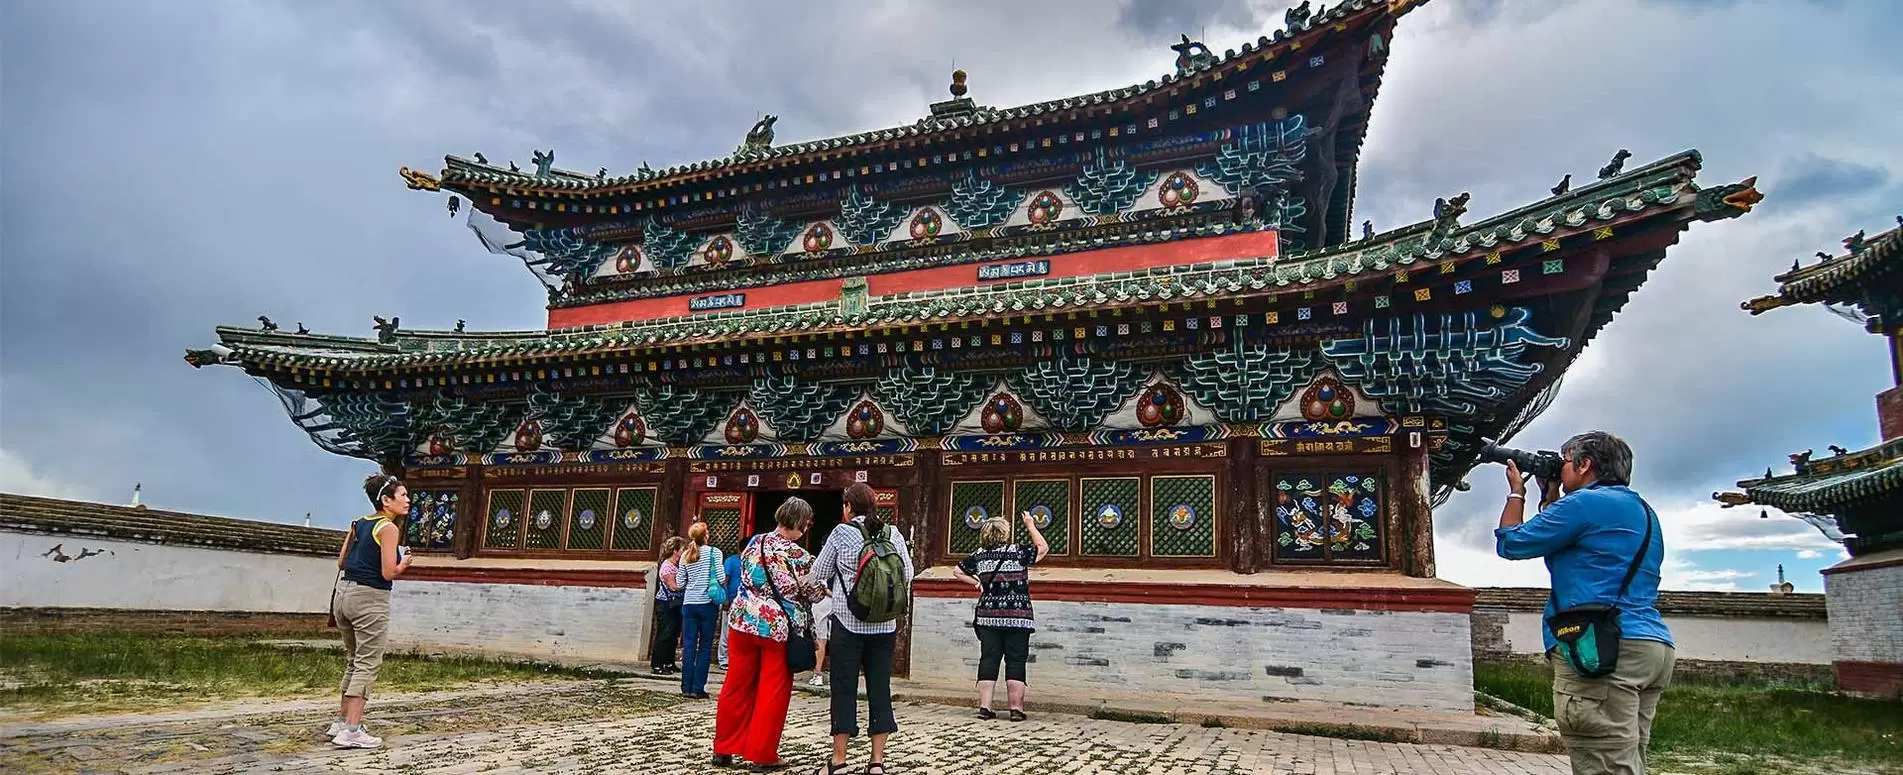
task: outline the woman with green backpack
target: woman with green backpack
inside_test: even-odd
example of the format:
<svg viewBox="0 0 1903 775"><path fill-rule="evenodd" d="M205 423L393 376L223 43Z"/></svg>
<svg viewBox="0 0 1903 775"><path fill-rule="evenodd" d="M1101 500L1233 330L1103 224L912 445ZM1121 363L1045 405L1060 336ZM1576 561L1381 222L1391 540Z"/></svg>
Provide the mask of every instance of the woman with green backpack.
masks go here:
<svg viewBox="0 0 1903 775"><path fill-rule="evenodd" d="M855 483L844 492L843 524L831 531L813 566L814 581L830 585L844 593L834 609L828 648L830 659L832 753L829 763L816 772L828 775L840 772L846 764L848 741L859 732L856 691L863 671L867 698L871 753L867 775L886 775L883 763L887 736L898 729L892 707L890 684L898 621L909 609L914 568L905 542L898 528L884 524L876 514L874 492L866 483Z"/></svg>

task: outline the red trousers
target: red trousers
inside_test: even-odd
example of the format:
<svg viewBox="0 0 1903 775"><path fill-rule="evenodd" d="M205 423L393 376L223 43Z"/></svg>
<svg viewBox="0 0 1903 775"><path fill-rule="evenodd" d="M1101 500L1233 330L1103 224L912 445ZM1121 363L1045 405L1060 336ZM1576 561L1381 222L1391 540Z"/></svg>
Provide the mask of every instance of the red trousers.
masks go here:
<svg viewBox="0 0 1903 775"><path fill-rule="evenodd" d="M778 749L784 730L792 688L792 675L787 669L785 643L736 630L728 634L729 665L719 693L713 751L717 755L736 755L751 763L769 765L780 763Z"/></svg>

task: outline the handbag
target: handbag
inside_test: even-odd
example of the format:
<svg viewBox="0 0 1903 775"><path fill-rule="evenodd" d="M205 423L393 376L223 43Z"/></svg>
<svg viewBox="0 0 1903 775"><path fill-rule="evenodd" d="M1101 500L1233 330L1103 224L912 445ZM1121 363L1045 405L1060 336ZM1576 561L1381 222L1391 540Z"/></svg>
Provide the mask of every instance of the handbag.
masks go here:
<svg viewBox="0 0 1903 775"><path fill-rule="evenodd" d="M1620 610L1616 602L1623 599L1649 549L1650 540L1657 518L1652 508L1641 499L1648 518L1641 545L1631 562L1612 603L1589 603L1558 610L1546 618L1545 624L1557 642L1556 649L1578 675L1587 678L1596 678L1611 674L1616 670L1622 633L1619 623Z"/></svg>
<svg viewBox="0 0 1903 775"><path fill-rule="evenodd" d="M341 583L344 578L341 566L333 583L333 592L331 604L327 617L326 628L333 628L339 627L336 617L336 607L337 599L341 592ZM354 544L356 533L354 519L347 531L347 537L345 546L342 552L342 556L347 559L351 548Z"/></svg>
<svg viewBox="0 0 1903 775"><path fill-rule="evenodd" d="M708 588L708 595L711 602L718 606L725 606L728 602L728 598L724 573L724 556L719 556L716 548L715 555L708 558L710 569L710 576ZM717 555L722 562L714 561Z"/></svg>
<svg viewBox="0 0 1903 775"><path fill-rule="evenodd" d="M788 637L786 643L786 660L789 673L799 673L815 669L817 665L817 644L811 632L803 634L794 625L796 619L790 611L786 611L786 603L773 578L770 568L766 568L765 575L777 603L788 616ZM766 559L762 553L762 566Z"/></svg>

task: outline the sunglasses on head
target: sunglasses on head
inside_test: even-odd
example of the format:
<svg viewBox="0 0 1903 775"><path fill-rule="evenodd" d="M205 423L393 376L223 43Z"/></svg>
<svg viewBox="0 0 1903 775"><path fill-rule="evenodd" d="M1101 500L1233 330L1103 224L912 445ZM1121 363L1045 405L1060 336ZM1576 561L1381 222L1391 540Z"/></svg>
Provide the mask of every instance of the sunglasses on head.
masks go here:
<svg viewBox="0 0 1903 775"><path fill-rule="evenodd" d="M398 484L398 479L394 477L388 477L378 492L376 500L380 503L392 486Z"/></svg>

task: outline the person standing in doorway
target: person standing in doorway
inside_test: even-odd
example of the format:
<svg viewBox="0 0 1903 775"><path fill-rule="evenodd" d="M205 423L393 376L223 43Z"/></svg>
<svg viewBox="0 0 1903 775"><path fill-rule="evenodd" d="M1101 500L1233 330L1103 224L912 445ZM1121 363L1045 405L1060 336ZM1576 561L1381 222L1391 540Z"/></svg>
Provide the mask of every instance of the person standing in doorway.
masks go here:
<svg viewBox="0 0 1903 775"><path fill-rule="evenodd" d="M682 600L681 612L683 640L682 695L697 699L709 699L705 690L717 635L715 628L721 605L714 597L717 590L724 599L724 557L719 547L707 545L708 528L705 522L696 522L689 528L687 541L676 569Z"/></svg>
<svg viewBox="0 0 1903 775"><path fill-rule="evenodd" d="M1583 675L1560 649L1552 624L1542 628L1547 659L1552 669L1555 719L1576 775L1643 775L1656 707L1669 684L1675 663L1674 640L1656 605L1665 548L1661 527L1652 508L1629 487L1634 453L1624 440L1600 430L1575 435L1561 446L1559 481L1541 480L1541 510L1530 520L1524 520L1526 481L1515 462L1507 462L1508 495L1496 533L1496 554L1510 561L1544 557L1551 576L1551 590L1544 617L1550 620L1563 610L1598 604L1610 604L1618 635L1617 645L1591 643L1595 656L1584 672L1611 671L1595 677Z"/></svg>
<svg viewBox="0 0 1903 775"><path fill-rule="evenodd" d="M1037 527L1034 514L1026 512L1020 516L1033 545L1027 547L1012 543L1012 525L1003 515L989 519L980 528L980 549L961 561L953 570L954 577L979 589L979 595L972 623L981 645L977 687L979 707L978 718L991 720L997 716L992 707L1000 660L1004 662L1009 717L1013 721L1025 721L1024 702L1029 643L1034 627L1028 569L1048 555L1050 546Z"/></svg>
<svg viewBox="0 0 1903 775"><path fill-rule="evenodd" d="M676 572L685 541L681 536L671 536L663 542L661 548L662 561L656 573L659 584L656 589L653 631L650 647L650 671L656 675L667 675L677 672L676 650L679 644L681 628L681 599Z"/></svg>
<svg viewBox="0 0 1903 775"><path fill-rule="evenodd" d="M867 775L885 775L884 758L887 738L898 729L892 706L890 686L898 621L885 616L894 605L901 611L909 606L911 586L915 573L909 550L898 528L887 525L877 516L874 491L864 483L854 483L844 493L843 524L832 530L813 567L816 582L837 587L843 598L834 605L830 649L832 755L828 763L817 772L833 775L845 767L849 739L859 733L856 690L862 673L865 681L871 749ZM886 607L888 611L854 610L863 604L857 584L863 570L886 575L887 561L896 558L902 565L893 589L866 590L867 596ZM868 615L881 621L865 621Z"/></svg>
<svg viewBox="0 0 1903 775"><path fill-rule="evenodd" d="M814 557L798 544L812 524L812 507L802 498L791 497L775 510L776 530L755 536L741 552L740 587L725 624L731 631L731 662L717 704L712 764L721 767L733 765L735 755L746 759L755 773L784 769L777 750L783 735L794 680L788 665L788 641L811 630L811 616L807 604L825 594L824 587L812 582L808 574Z"/></svg>
<svg viewBox="0 0 1903 775"><path fill-rule="evenodd" d="M346 656L339 715L327 731L334 746L371 749L381 746L381 739L369 734L363 725L364 708L384 657L393 581L409 569L412 559L400 544L402 536L400 521L408 517L411 502L406 486L395 476L380 473L364 480L365 494L375 509L374 513L353 521L337 560L341 575L333 591L332 614L342 634Z"/></svg>
<svg viewBox="0 0 1903 775"><path fill-rule="evenodd" d="M816 658L813 673L807 684L816 688L825 686L825 681L827 653L834 608L838 603L836 590L829 589L829 595L814 602L812 606L814 621L814 633L816 645Z"/></svg>

